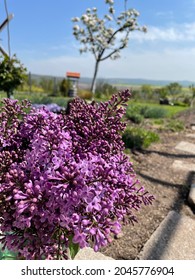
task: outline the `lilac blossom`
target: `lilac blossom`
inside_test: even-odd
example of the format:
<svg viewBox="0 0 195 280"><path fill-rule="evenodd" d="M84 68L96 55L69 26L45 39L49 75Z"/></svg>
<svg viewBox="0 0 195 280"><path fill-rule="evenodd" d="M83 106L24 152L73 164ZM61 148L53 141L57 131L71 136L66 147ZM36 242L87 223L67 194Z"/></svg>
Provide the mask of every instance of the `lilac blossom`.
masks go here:
<svg viewBox="0 0 195 280"><path fill-rule="evenodd" d="M70 114L57 114L50 111L45 107L39 108L31 108L27 101L20 104L15 100L5 99L0 115L0 231L2 231L0 242L10 250L17 252L19 257L27 259L67 259L67 249L70 245L70 240L81 248L91 245L96 252L111 241L111 235L120 233L123 223L136 221L136 213L143 204L150 204L154 197L148 193L137 179L131 162L125 154L121 134L125 127L121 119L125 112L125 105L130 97L130 91L126 90L113 96L110 101L98 104L93 101L90 105L78 98L74 99L70 104Z"/></svg>

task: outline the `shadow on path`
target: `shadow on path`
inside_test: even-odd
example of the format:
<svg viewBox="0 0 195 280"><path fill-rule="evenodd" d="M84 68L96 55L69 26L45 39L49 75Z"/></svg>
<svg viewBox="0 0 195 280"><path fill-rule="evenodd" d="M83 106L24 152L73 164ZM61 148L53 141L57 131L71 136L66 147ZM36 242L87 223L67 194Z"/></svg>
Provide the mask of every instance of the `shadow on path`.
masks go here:
<svg viewBox="0 0 195 280"><path fill-rule="evenodd" d="M173 154L161 151L151 150L145 150L141 152L144 154L148 154L155 153L159 155L171 158L181 158L185 159L190 158L195 158L195 154Z"/></svg>
<svg viewBox="0 0 195 280"><path fill-rule="evenodd" d="M183 187L185 185L181 184L175 184L165 181L161 180L157 178L152 177L148 175L144 174L141 172L137 172L138 175L142 177L142 178L147 180L155 184L163 185L161 186L164 187L171 188L173 187L178 188L178 189Z"/></svg>
<svg viewBox="0 0 195 280"><path fill-rule="evenodd" d="M166 224L159 236L157 240L155 240L153 245L150 249L147 255L147 260L159 260L163 259L163 255L166 251L171 241L172 237L175 233L179 224L181 219L181 215L177 215L177 216L174 220L174 222L172 218L168 219ZM189 186L193 183L195 183L195 171L190 171L192 172L189 172L185 182L184 185L183 185L174 184L151 177L150 176L139 173L140 176L147 180L151 181L152 183L159 184L165 187L175 187L179 189L182 191L178 191L178 194L172 206L172 210L177 211L175 212L180 213L182 208L183 202L186 203L186 202L183 196L184 196L184 186L185 185ZM181 246L182 244L182 239L181 241Z"/></svg>

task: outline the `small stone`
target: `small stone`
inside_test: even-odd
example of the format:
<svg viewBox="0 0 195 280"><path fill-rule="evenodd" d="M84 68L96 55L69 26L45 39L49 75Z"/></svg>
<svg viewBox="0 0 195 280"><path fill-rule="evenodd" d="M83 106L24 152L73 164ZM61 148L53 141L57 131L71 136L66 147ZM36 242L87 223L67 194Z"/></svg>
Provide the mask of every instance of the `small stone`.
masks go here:
<svg viewBox="0 0 195 280"><path fill-rule="evenodd" d="M179 150L185 152L187 152L191 154L195 154L195 144L190 143L188 142L182 141L174 148Z"/></svg>
<svg viewBox="0 0 195 280"><path fill-rule="evenodd" d="M188 198L188 202L192 205L191 206L195 208L195 184L192 184L190 190Z"/></svg>
<svg viewBox="0 0 195 280"><path fill-rule="evenodd" d="M172 163L172 168L179 170L188 171L190 172L191 171L195 170L195 164L186 163L186 162L179 160L174 160L173 165Z"/></svg>
<svg viewBox="0 0 195 280"><path fill-rule="evenodd" d="M120 239L124 237L124 233L122 232L118 233L120 234L114 235L115 240L116 239Z"/></svg>
<svg viewBox="0 0 195 280"><path fill-rule="evenodd" d="M195 138L195 133L189 133L185 136L192 138Z"/></svg>
<svg viewBox="0 0 195 280"><path fill-rule="evenodd" d="M194 236L195 228L195 219L185 215L174 211L170 211L165 219L161 223L144 246L139 254L137 258L141 260L195 260L195 240Z"/></svg>

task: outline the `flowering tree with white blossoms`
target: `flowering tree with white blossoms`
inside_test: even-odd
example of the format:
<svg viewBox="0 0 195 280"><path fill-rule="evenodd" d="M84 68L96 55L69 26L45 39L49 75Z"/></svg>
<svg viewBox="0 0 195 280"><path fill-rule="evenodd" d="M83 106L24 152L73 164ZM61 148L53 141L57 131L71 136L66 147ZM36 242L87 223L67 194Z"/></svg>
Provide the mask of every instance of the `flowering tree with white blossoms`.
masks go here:
<svg viewBox="0 0 195 280"><path fill-rule="evenodd" d="M137 19L139 15L138 11L134 9L127 9L127 0L124 0L124 11L117 16L114 7L114 0L105 0L105 2L108 6L108 13L104 15L102 19L99 18L97 12L97 8L87 9L85 14L83 14L80 18L78 17L72 18L72 21L76 23L73 27L73 34L75 37L82 45L80 49L80 54L89 51L94 55L95 59L95 68L91 86L91 91L95 94L95 88L97 75L100 62L110 58L114 60L120 57L120 51L127 47L129 39L130 32L137 30L145 32L147 31L145 26L142 27L138 25Z"/></svg>

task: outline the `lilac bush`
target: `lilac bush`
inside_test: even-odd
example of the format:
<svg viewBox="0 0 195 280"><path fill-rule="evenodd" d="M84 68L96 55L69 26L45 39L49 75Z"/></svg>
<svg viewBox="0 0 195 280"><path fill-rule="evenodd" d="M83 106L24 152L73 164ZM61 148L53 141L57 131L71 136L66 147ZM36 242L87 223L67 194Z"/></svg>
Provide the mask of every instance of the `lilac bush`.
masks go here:
<svg viewBox="0 0 195 280"><path fill-rule="evenodd" d="M0 229L3 233L0 242L11 251L18 252L19 257L27 259L67 259L67 248L76 243L81 248L88 246L93 247L96 252L111 241L111 235L120 233L122 225L136 221L135 211L140 209L142 204L150 204L154 198L144 188L137 179L130 160L124 153L124 145L122 141L121 132L126 128L121 119L125 112L125 105L130 97L129 91L125 90L113 96L110 101L98 104L94 102L88 104L83 100L76 98L70 104L70 111L66 114L58 114L51 112L45 108L30 108L30 104L25 101L20 104L15 100L5 99L0 118Z"/></svg>

